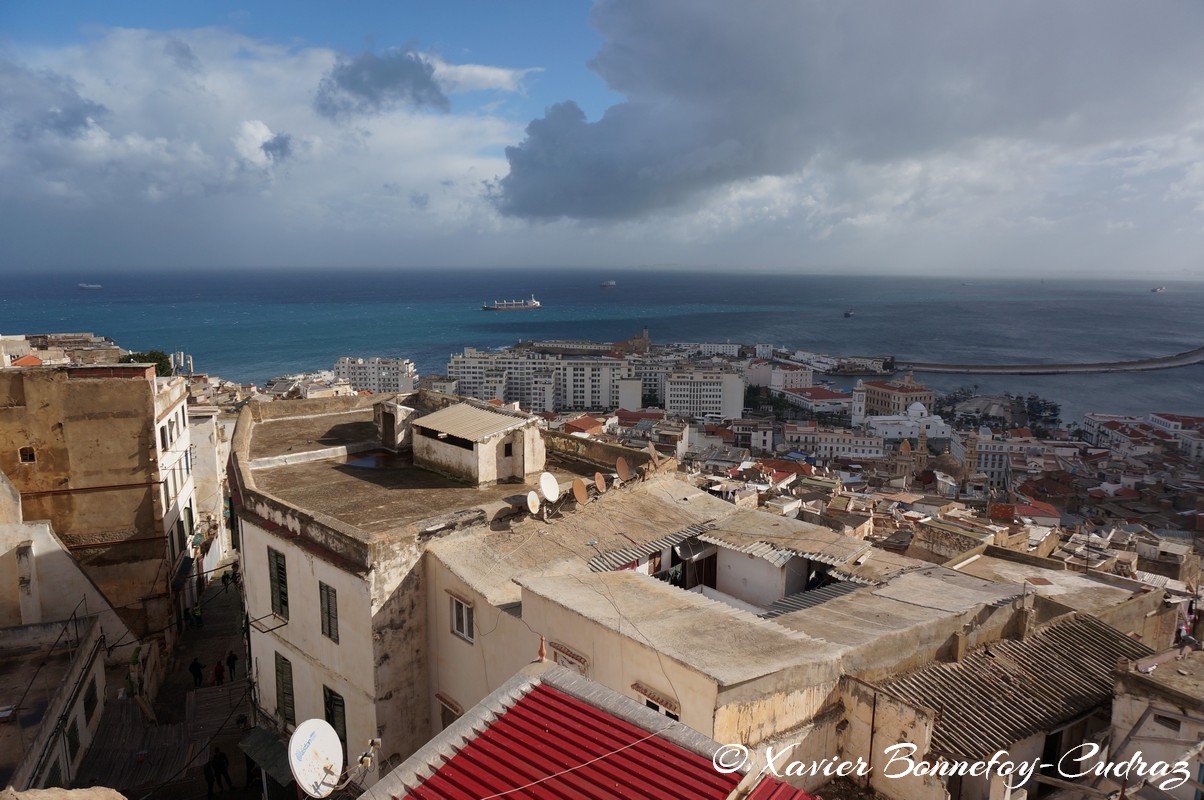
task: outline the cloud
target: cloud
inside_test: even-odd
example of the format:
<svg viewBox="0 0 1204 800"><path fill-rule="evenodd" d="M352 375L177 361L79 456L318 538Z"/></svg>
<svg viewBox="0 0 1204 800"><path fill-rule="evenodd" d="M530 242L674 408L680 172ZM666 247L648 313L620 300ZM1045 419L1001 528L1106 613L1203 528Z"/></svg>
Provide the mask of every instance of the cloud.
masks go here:
<svg viewBox="0 0 1204 800"><path fill-rule="evenodd" d="M438 57L429 54L423 56L423 60L430 64L433 69L433 77L446 94L489 90L507 92L524 92L523 82L527 75L534 73L541 72L541 68L514 69L475 64L450 64Z"/></svg>
<svg viewBox="0 0 1204 800"><path fill-rule="evenodd" d="M80 95L77 84L67 77L48 70L31 70L5 60L0 60L0 129L8 136L27 141L46 135L73 137L83 135L92 120L102 117L108 111L103 105Z"/></svg>
<svg viewBox="0 0 1204 800"><path fill-rule="evenodd" d="M321 80L314 102L315 108L320 115L332 119L341 119L356 115L378 114L402 107L428 107L443 111L450 111L450 101L435 78L435 66L416 52L409 50L393 50L382 55L366 52L351 60L339 60Z"/></svg>
<svg viewBox="0 0 1204 800"><path fill-rule="evenodd" d="M1127 140L1135 143L1201 117L1202 84L1184 77L1204 72L1204 50L1197 45L1204 26L1204 6L1177 3L1154 14L1130 3L1077 0L1053 4L1030 0L1006 3L872 2L829 3L818 0L782 0L749 7L720 0L601 0L591 18L605 42L590 66L612 89L628 98L591 122L572 101L556 104L527 126L525 138L505 151L511 169L496 185L494 199L502 214L531 219L633 220L652 212L692 213L747 180L796 174L820 158L839 170L850 164L922 160L996 139L1081 152Z"/></svg>
<svg viewBox="0 0 1204 800"><path fill-rule="evenodd" d="M292 153L292 137L288 134L280 133L273 136L261 144L260 148L267 157L274 162L281 162L288 158Z"/></svg>

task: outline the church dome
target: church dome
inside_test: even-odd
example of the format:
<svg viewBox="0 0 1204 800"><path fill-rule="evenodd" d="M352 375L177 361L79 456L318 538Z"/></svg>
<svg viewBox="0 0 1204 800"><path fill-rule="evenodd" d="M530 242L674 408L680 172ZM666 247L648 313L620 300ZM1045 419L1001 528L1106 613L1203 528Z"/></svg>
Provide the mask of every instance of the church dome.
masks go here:
<svg viewBox="0 0 1204 800"><path fill-rule="evenodd" d="M927 410L923 404L919 402L915 402L908 407L907 411L907 415L913 418L927 416Z"/></svg>

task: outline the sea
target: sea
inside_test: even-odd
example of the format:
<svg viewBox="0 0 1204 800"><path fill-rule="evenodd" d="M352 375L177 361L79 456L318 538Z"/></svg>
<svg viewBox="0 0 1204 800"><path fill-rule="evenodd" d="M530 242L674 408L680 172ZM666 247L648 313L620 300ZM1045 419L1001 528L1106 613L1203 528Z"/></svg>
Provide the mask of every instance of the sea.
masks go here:
<svg viewBox="0 0 1204 800"><path fill-rule="evenodd" d="M741 270L697 271L663 268L621 269L404 269L257 270L203 269L132 272L91 271L11 274L0 281L0 334L84 331L107 336L128 350L183 351L193 357L195 370L235 381L260 384L277 375L329 369L340 356L403 356L413 359L422 374L446 372L449 355L466 347L501 349L524 339L620 340L648 329L654 343L700 342L764 343L837 355L894 355L898 360L947 363L1060 363L1138 359L1177 353L1204 345L1204 282L1168 282L1163 293L1142 281L772 274ZM964 387L982 394L1035 394L1060 404L1065 422L1076 422L1087 411L1134 414L1158 411L1204 415L1204 365L1148 372L1042 376L916 375L917 379L943 392ZM482 304L533 296L543 304L538 310L484 312ZM847 389L855 379L837 379L836 386Z"/></svg>

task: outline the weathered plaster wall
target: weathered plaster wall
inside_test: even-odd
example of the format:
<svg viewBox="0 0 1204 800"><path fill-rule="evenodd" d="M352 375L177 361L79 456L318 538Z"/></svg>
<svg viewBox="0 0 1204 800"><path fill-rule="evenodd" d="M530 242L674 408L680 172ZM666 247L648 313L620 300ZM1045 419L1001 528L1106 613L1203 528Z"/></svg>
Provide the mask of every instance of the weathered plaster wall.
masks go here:
<svg viewBox="0 0 1204 800"><path fill-rule="evenodd" d="M524 588L522 604L523 619L533 629L541 632L549 642L558 642L585 656L589 664L587 677L642 703L646 699L631 687L638 682L680 703L680 722L713 738L718 687L713 679L680 662L558 604L552 602Z"/></svg>
<svg viewBox="0 0 1204 800"><path fill-rule="evenodd" d="M902 771L899 764L884 770L890 757L884 752L885 748L902 743L916 744L914 759L918 760L927 754L936 717L936 711L915 706L856 679L847 677L841 682L840 691L845 709L848 726L844 732L843 757L852 760L862 758L873 770L869 780L870 787L886 796L900 800L947 800L948 793L943 782L935 778L911 776L888 778L886 773Z"/></svg>
<svg viewBox="0 0 1204 800"><path fill-rule="evenodd" d="M651 457L647 451L571 436L560 432L541 430L543 444L549 453L562 455L596 465L606 471L612 471L618 458L622 456L633 470L650 461Z"/></svg>

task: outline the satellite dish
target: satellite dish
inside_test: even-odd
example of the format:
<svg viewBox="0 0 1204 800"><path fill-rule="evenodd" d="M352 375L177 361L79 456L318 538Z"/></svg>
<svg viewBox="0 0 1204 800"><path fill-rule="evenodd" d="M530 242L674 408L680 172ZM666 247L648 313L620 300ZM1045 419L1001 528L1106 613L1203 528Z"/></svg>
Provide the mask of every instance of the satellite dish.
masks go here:
<svg viewBox="0 0 1204 800"><path fill-rule="evenodd" d="M605 478L600 472L595 472L594 482L595 486L600 494L605 493L608 488Z"/></svg>
<svg viewBox="0 0 1204 800"><path fill-rule="evenodd" d="M540 475L539 482L540 489L544 497L548 502L553 503L559 499L561 493L559 485L554 476L547 472L545 472Z"/></svg>
<svg viewBox="0 0 1204 800"><path fill-rule="evenodd" d="M528 491L526 498L527 507L531 514L537 514L540 508L540 499L536 492L532 491Z"/></svg>
<svg viewBox="0 0 1204 800"><path fill-rule="evenodd" d="M292 774L298 786L310 797L325 798L337 787L343 766L343 749L337 734L330 724L321 719L309 719L300 724L289 739L288 757Z"/></svg>
<svg viewBox="0 0 1204 800"><path fill-rule="evenodd" d="M585 504L589 500L588 490L584 481L580 478L576 478L573 482L572 487L572 493L578 504Z"/></svg>
<svg viewBox="0 0 1204 800"><path fill-rule="evenodd" d="M650 455L652 464L654 468L659 468L660 464L660 459L659 454L651 442L648 445L647 449Z"/></svg>
<svg viewBox="0 0 1204 800"><path fill-rule="evenodd" d="M616 462L616 471L621 481L626 482L631 481L632 474L631 470L625 458L620 456Z"/></svg>

